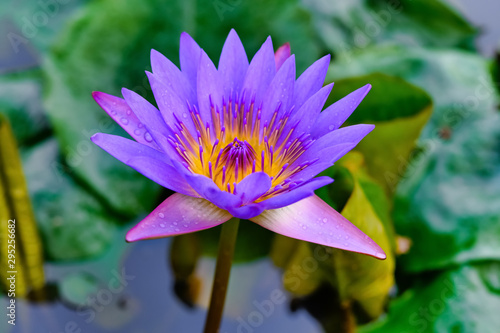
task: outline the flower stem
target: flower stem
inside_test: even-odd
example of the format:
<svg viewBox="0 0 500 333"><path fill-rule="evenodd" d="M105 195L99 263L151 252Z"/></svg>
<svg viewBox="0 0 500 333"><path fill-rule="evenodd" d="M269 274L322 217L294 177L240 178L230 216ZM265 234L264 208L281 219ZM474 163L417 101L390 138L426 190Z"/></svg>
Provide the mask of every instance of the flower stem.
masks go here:
<svg viewBox="0 0 500 333"><path fill-rule="evenodd" d="M230 273L233 256L236 242L239 223L239 219L233 218L223 224L219 242L218 254L214 278L211 298L206 321L204 333L218 333L222 317L226 294Z"/></svg>

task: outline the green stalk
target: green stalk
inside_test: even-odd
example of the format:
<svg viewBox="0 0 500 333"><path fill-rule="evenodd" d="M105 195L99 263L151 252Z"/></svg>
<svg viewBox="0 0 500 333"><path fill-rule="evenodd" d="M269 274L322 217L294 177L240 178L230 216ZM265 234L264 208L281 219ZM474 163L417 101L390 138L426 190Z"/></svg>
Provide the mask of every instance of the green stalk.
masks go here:
<svg viewBox="0 0 500 333"><path fill-rule="evenodd" d="M236 242L239 223L239 219L233 218L223 224L219 242L218 254L214 278L211 298L205 325L204 333L218 333L222 317L229 278L234 251Z"/></svg>

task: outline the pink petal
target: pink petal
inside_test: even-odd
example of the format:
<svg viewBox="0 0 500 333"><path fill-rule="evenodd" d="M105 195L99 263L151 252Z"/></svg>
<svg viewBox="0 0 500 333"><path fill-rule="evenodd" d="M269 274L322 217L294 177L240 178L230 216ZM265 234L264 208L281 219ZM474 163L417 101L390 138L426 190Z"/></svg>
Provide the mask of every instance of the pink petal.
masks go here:
<svg viewBox="0 0 500 333"><path fill-rule="evenodd" d="M228 220L232 217L227 211L220 209L205 199L196 198L177 193L169 197L164 201L144 219L128 232L125 239L130 242L140 240L166 237L194 232L217 226Z"/></svg>
<svg viewBox="0 0 500 333"><path fill-rule="evenodd" d="M285 61L291 54L290 44L287 42L278 48L278 49L275 53L276 72L277 71L278 71L281 66Z"/></svg>
<svg viewBox="0 0 500 333"><path fill-rule="evenodd" d="M265 211L257 217L251 218L251 220L270 230L285 236L340 249L366 254L379 259L385 259L386 256L383 250L371 239L335 210L317 196L311 196L291 205L278 209Z"/></svg>

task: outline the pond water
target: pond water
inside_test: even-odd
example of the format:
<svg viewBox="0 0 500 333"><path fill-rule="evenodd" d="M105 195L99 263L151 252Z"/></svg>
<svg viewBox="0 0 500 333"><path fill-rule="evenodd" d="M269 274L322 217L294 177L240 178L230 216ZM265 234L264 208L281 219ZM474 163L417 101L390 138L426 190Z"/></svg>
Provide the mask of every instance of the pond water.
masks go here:
<svg viewBox="0 0 500 333"><path fill-rule="evenodd" d="M182 295L182 286L174 288L175 280L171 269L169 255L172 239L151 240L128 244L124 242L125 228L117 237L111 250L103 257L96 260L79 263L46 264L45 269L52 292L49 299L33 302L17 299L17 326L0 324L1 332L72 333L97 333L112 332L135 333L168 332L202 332L210 293L215 260L204 256L198 262L195 274L198 292L192 307L181 301L174 289ZM323 332L320 324L303 309L292 312L290 308L291 296L282 288L281 273L268 259L261 259L245 264L234 264L229 287L221 333L282 332ZM76 299L84 299L85 308L74 303ZM93 299L86 299L88 290L93 290ZM4 296L0 302L2 309L8 304Z"/></svg>

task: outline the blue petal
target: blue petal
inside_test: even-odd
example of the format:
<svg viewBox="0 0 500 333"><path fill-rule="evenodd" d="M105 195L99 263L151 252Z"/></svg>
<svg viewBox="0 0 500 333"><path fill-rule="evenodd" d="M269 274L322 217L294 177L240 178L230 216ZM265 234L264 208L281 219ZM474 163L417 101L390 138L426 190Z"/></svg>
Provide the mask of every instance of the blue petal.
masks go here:
<svg viewBox="0 0 500 333"><path fill-rule="evenodd" d="M209 58L207 54L202 49L198 70L197 85L198 103L200 115L206 126L207 122L213 130L212 114L211 107L213 107L217 110L222 111L222 94L223 90L220 76L213 63ZM214 132L212 129L211 133L214 138Z"/></svg>
<svg viewBox="0 0 500 333"><path fill-rule="evenodd" d="M181 70L185 75L189 81L191 86L196 94L197 78L197 74L201 53L201 49L191 36L187 32L182 32L180 39L180 45L179 54Z"/></svg>
<svg viewBox="0 0 500 333"><path fill-rule="evenodd" d="M117 123L134 139L138 142L146 145L158 150L162 149L153 141L148 141L150 134L124 99L101 92L93 92L92 96L102 109L104 109L113 120Z"/></svg>
<svg viewBox="0 0 500 333"><path fill-rule="evenodd" d="M172 130L167 126L158 109L157 109L142 97L133 91L123 88L122 93L126 101L138 118L144 125L151 135L151 138L147 137L147 141L151 141L153 140L165 151L169 150L169 146L162 145L158 137L159 134L165 137L167 137L173 134Z"/></svg>
<svg viewBox="0 0 500 333"><path fill-rule="evenodd" d="M247 104L253 98L257 108L260 106L268 87L276 73L276 69L274 57L274 52L271 38L269 36L266 41L255 55L250 63L244 82L241 94L245 94L244 98Z"/></svg>
<svg viewBox="0 0 500 333"><path fill-rule="evenodd" d="M304 103L322 87L323 85L330 61L330 55L327 55L322 58L318 60L309 67L297 80L295 86L295 105L297 109L301 107L303 103Z"/></svg>
<svg viewBox="0 0 500 333"><path fill-rule="evenodd" d="M232 94L238 93L242 90L243 83L249 64L245 50L237 34L234 29L231 29L223 47L219 62L218 70L221 78L225 97L233 97Z"/></svg>
<svg viewBox="0 0 500 333"><path fill-rule="evenodd" d="M371 88L370 84L356 90L330 106L319 115L314 127L314 131L311 133L314 138L318 138L326 134L339 128L352 113L365 97Z"/></svg>
<svg viewBox="0 0 500 333"><path fill-rule="evenodd" d="M122 137L108 134L98 133L92 136L91 140L97 145L114 157L160 185L177 192L192 196L196 196L197 194L173 167L168 164L169 161L167 156L161 152L139 143Z"/></svg>
<svg viewBox="0 0 500 333"><path fill-rule="evenodd" d="M262 172L256 172L247 176L235 186L236 189L235 194L241 198L243 205L253 202L264 194L271 188L272 182L270 178L266 173Z"/></svg>
<svg viewBox="0 0 500 333"><path fill-rule="evenodd" d="M272 118L275 111L279 109L278 115L282 114L291 108L293 101L293 92L295 80L295 57L293 54L285 61L271 82L263 100L261 123L262 128L265 123L269 123ZM277 117L275 123L280 119Z"/></svg>
<svg viewBox="0 0 500 333"><path fill-rule="evenodd" d="M175 92L181 101L188 101L192 105L196 105L196 96L195 91L192 86L187 77L180 71L178 67L162 54L155 50L151 50L151 63L153 72L167 87Z"/></svg>
<svg viewBox="0 0 500 333"><path fill-rule="evenodd" d="M315 190L319 188L329 184L333 182L332 178L325 176L321 176L323 177L318 177L311 180L298 187L295 188L288 192L284 193L263 201L259 204L262 204L266 210L271 209L275 209L287 206L292 204L305 198L313 195Z"/></svg>

